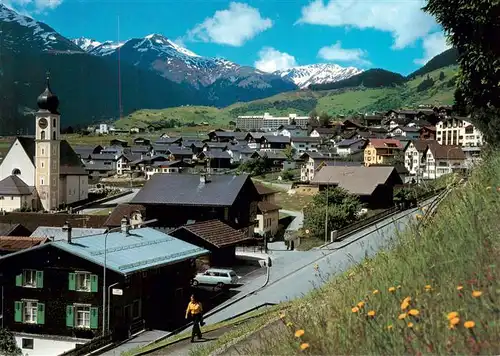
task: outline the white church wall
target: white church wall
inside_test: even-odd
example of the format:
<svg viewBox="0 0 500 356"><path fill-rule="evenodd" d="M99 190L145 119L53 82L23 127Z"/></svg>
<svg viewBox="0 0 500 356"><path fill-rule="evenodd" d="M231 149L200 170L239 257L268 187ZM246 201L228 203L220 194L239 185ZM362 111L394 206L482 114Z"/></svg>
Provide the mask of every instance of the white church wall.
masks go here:
<svg viewBox="0 0 500 356"><path fill-rule="evenodd" d="M14 170L17 169L21 172L18 176L21 179L29 186L34 186L35 172L35 168L33 163L24 150L24 149L17 139L14 144L9 151L0 165L0 181L7 177L13 174Z"/></svg>

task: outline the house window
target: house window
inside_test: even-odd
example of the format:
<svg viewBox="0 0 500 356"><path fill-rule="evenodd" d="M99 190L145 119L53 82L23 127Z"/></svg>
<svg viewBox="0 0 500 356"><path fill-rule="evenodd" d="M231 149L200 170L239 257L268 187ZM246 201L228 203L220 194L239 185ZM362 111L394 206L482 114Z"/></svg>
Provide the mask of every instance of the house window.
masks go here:
<svg viewBox="0 0 500 356"><path fill-rule="evenodd" d="M23 281L22 283L23 287L30 287L35 288L36 286L36 270L24 270L23 273Z"/></svg>
<svg viewBox="0 0 500 356"><path fill-rule="evenodd" d="M90 328L90 306L85 306L79 305L81 306L76 305L78 306L75 306L75 326L79 328Z"/></svg>
<svg viewBox="0 0 500 356"><path fill-rule="evenodd" d="M29 323L36 324L37 322L38 307L38 303L35 301L25 301L24 303L23 322L25 323Z"/></svg>
<svg viewBox="0 0 500 356"><path fill-rule="evenodd" d="M141 311L140 307L141 303L140 300L136 300L133 302L132 309L132 318L135 319L139 318L141 315Z"/></svg>
<svg viewBox="0 0 500 356"><path fill-rule="evenodd" d="M91 274L89 273L84 273L86 272L80 273L76 273L76 290L79 291L83 291L90 292L91 288L90 277L91 279Z"/></svg>
<svg viewBox="0 0 500 356"><path fill-rule="evenodd" d="M22 338L22 349L28 349L33 350L34 348L34 339Z"/></svg>

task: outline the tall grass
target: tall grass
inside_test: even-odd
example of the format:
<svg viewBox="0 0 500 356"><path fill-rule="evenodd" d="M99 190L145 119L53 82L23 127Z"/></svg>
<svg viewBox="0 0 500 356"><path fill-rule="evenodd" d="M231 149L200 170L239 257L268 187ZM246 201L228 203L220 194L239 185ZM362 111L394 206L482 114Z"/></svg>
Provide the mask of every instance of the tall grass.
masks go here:
<svg viewBox="0 0 500 356"><path fill-rule="evenodd" d="M272 336L239 348L243 354L260 355L288 355L300 353L329 355L350 354L366 355L371 354L388 355L411 354L500 354L500 260L500 154L494 153L471 177L466 185L453 191L440 206L436 214L423 227L415 224L399 236L397 244L388 252L381 252L297 302L281 316L287 331L276 329Z"/></svg>

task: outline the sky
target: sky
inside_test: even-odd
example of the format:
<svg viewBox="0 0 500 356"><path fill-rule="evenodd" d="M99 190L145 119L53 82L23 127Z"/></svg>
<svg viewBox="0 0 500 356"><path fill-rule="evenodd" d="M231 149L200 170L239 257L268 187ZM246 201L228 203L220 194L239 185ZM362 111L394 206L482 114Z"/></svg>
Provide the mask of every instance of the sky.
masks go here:
<svg viewBox="0 0 500 356"><path fill-rule="evenodd" d="M321 63L334 63L343 66L353 66L361 69L382 68L406 75L417 69L434 56L449 48L445 37L435 19L421 10L426 0L250 0L244 1L202 0L1 0L19 11L47 24L67 38L87 37L102 42L107 40L122 41L132 38L141 38L152 33L159 33L201 55L211 57L222 57L242 65L250 65L267 72L302 65Z"/></svg>

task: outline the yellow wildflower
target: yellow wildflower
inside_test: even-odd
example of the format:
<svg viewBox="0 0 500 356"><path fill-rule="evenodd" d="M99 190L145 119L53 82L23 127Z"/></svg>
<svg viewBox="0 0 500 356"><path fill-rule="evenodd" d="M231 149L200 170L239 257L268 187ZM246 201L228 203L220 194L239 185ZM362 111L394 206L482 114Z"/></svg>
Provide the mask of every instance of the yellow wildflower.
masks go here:
<svg viewBox="0 0 500 356"><path fill-rule="evenodd" d="M400 320L402 320L406 318L407 316L407 314L405 313L403 313L399 315L398 318Z"/></svg>
<svg viewBox="0 0 500 356"><path fill-rule="evenodd" d="M432 288L432 286L430 285L426 285L425 288L426 291L430 291Z"/></svg>
<svg viewBox="0 0 500 356"><path fill-rule="evenodd" d="M461 285L459 285L455 288L459 291L463 289L463 286Z"/></svg>
<svg viewBox="0 0 500 356"><path fill-rule="evenodd" d="M300 337L304 335L305 331L302 329L300 329L295 332L295 337L299 338Z"/></svg>
<svg viewBox="0 0 500 356"><path fill-rule="evenodd" d="M359 308L358 307L354 307L351 309L353 313L355 313L359 312Z"/></svg>
<svg viewBox="0 0 500 356"><path fill-rule="evenodd" d="M472 294L473 297L476 298L481 296L482 294L482 292L480 291L473 291Z"/></svg>
<svg viewBox="0 0 500 356"><path fill-rule="evenodd" d="M419 311L416 309L412 309L408 311L408 314L412 316L417 316L419 315Z"/></svg>
<svg viewBox="0 0 500 356"><path fill-rule="evenodd" d="M361 301L357 304L358 308L360 308L364 307L365 303L366 302Z"/></svg>
<svg viewBox="0 0 500 356"><path fill-rule="evenodd" d="M412 328L414 324L412 322L408 322L407 326L409 327L407 328Z"/></svg>
<svg viewBox="0 0 500 356"><path fill-rule="evenodd" d="M473 321L467 321L464 323L464 327L470 329L475 327L475 322Z"/></svg>
<svg viewBox="0 0 500 356"><path fill-rule="evenodd" d="M401 285L399 285L398 284L397 289L401 289Z"/></svg>
<svg viewBox="0 0 500 356"><path fill-rule="evenodd" d="M293 326L293 323L291 322L287 322L286 326L289 327Z"/></svg>
<svg viewBox="0 0 500 356"><path fill-rule="evenodd" d="M388 330L392 330L393 329L393 325L391 324L392 325L388 325L387 328Z"/></svg>
<svg viewBox="0 0 500 356"><path fill-rule="evenodd" d="M448 312L447 319L450 320L451 320L458 317L460 315L456 312L450 312L449 314Z"/></svg>
<svg viewBox="0 0 500 356"><path fill-rule="evenodd" d="M372 294L378 294L379 292L379 290L375 289L377 290L373 290Z"/></svg>
<svg viewBox="0 0 500 356"><path fill-rule="evenodd" d="M387 290L392 293L396 291L396 288L395 287L391 287Z"/></svg>
<svg viewBox="0 0 500 356"><path fill-rule="evenodd" d="M303 343L300 345L300 349L303 351L309 348L310 347L309 343Z"/></svg>
<svg viewBox="0 0 500 356"><path fill-rule="evenodd" d="M456 317L450 320L450 325L457 325L460 321L459 317Z"/></svg>
<svg viewBox="0 0 500 356"><path fill-rule="evenodd" d="M376 313L374 310L371 310L366 314L370 317L374 317Z"/></svg>

